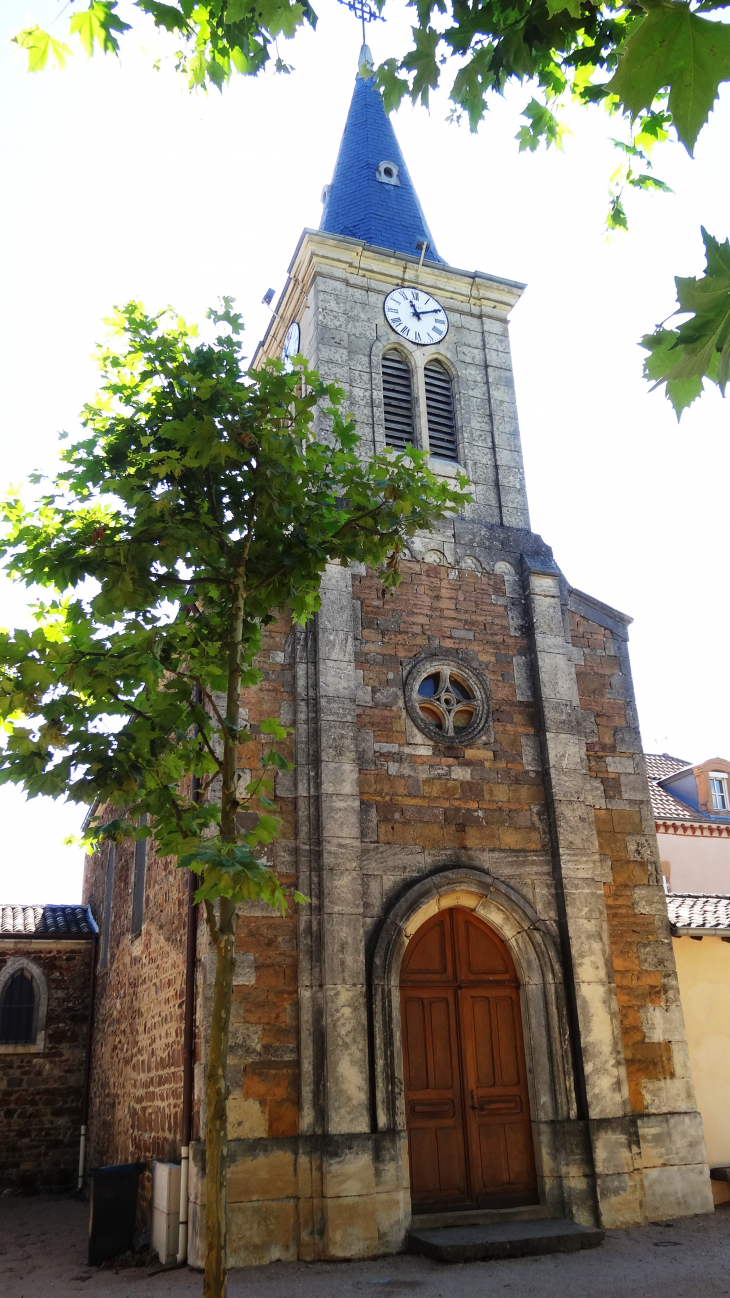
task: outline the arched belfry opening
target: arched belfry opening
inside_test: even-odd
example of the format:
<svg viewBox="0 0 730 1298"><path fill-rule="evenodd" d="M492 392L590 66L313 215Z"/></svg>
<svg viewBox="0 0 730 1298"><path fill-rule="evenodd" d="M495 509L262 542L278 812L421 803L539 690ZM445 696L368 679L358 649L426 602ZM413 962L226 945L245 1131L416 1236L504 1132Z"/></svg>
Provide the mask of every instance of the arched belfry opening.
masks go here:
<svg viewBox="0 0 730 1298"><path fill-rule="evenodd" d="M431 454L437 457L457 461L458 457L456 422L452 379L445 365L435 358L425 364L424 371L429 448Z"/></svg>
<svg viewBox="0 0 730 1298"><path fill-rule="evenodd" d="M406 447L414 444L414 407L411 369L399 350L393 349L385 352L382 358L382 376L385 435L386 445L402 452Z"/></svg>
<svg viewBox="0 0 730 1298"><path fill-rule="evenodd" d="M474 1207L502 1208L538 1202L537 1185L517 971L509 950L497 933L469 910L453 906L427 920L409 943L402 963L400 983L404 1089L413 1211L417 1212Z"/></svg>

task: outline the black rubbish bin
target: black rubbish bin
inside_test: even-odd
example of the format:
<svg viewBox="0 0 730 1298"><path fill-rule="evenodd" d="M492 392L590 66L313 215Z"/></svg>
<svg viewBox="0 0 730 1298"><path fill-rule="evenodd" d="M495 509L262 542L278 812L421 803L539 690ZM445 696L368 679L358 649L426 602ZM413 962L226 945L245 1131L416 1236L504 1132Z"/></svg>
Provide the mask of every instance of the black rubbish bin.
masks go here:
<svg viewBox="0 0 730 1298"><path fill-rule="evenodd" d="M93 1169L90 1173L90 1203L88 1265L97 1266L103 1262L131 1249L134 1236L139 1174L147 1168L144 1162L136 1162Z"/></svg>

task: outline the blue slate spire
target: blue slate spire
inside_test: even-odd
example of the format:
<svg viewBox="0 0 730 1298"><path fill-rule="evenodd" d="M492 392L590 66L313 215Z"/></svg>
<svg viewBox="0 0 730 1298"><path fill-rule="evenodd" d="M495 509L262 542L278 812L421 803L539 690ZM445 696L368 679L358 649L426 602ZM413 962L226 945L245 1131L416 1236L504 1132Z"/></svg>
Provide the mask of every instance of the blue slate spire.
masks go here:
<svg viewBox="0 0 730 1298"><path fill-rule="evenodd" d="M362 240L367 243L415 256L420 256L419 242L427 241L429 246L425 254L427 260L443 262L436 250L394 131L372 77L372 61L368 47L362 46L357 79L331 185L327 187L324 209L320 225L321 230Z"/></svg>

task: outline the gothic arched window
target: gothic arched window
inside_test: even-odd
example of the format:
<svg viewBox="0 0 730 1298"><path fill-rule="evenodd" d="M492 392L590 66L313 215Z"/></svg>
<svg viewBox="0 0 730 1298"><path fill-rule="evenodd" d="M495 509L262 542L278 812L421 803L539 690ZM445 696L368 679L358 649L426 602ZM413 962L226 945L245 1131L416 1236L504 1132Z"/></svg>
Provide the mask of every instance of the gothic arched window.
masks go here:
<svg viewBox="0 0 730 1298"><path fill-rule="evenodd" d="M19 968L7 982L3 991L0 1012L0 1045L32 1045L36 1042L38 997L34 981L27 968Z"/></svg>
<svg viewBox="0 0 730 1298"><path fill-rule="evenodd" d="M448 371L437 359L429 362L424 366L429 447L431 455L455 461L458 457L455 414L452 381Z"/></svg>
<svg viewBox="0 0 730 1298"><path fill-rule="evenodd" d="M382 376L384 407L385 441L387 445L401 451L414 442L413 398L411 372L407 363L398 351L389 351L384 354L382 360Z"/></svg>

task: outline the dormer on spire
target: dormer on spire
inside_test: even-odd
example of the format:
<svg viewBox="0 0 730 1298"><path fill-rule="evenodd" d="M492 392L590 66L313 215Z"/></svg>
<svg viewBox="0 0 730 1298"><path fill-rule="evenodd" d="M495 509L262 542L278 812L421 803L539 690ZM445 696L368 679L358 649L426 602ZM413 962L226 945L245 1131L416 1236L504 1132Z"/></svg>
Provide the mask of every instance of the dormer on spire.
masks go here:
<svg viewBox="0 0 730 1298"><path fill-rule="evenodd" d="M358 239L375 246L419 257L427 244L424 256L427 261L444 262L436 250L392 125L384 109L382 99L375 82L373 61L369 46L362 44L355 87L332 181L323 191L324 210L320 224L321 230Z"/></svg>

